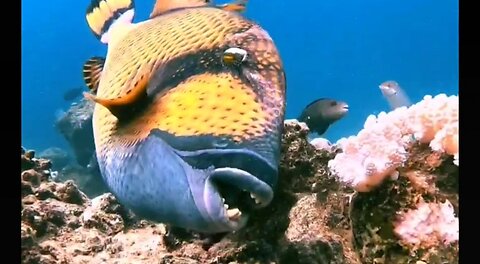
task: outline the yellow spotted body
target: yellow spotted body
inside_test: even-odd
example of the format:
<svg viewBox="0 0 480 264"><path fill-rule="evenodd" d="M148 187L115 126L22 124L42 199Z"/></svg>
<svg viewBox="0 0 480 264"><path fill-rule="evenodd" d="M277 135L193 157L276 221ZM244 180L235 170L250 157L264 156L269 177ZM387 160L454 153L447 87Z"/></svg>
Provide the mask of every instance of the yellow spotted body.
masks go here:
<svg viewBox="0 0 480 264"><path fill-rule="evenodd" d="M157 128L178 136L201 135L213 134L217 136L229 135L239 142L242 138L247 138L263 135L262 124L266 123L267 117L260 103L255 101L255 94L250 88L245 86L237 79L232 78L232 76L224 73L219 75L205 74L193 76L164 95L143 115L134 121L132 125L118 131L118 133L130 141L148 136L150 130Z"/></svg>
<svg viewBox="0 0 480 264"><path fill-rule="evenodd" d="M235 13L211 7L201 7L178 10L160 15L146 21L126 27L123 34L117 34L109 43L109 48L97 93L98 98L118 98L130 93L135 84L147 80L153 80L153 74L173 60L198 53L220 52L230 47L240 47L246 50L257 67L256 78L271 85L262 86L263 91L256 91L253 85L228 72L204 72L190 76L155 94L144 110L125 124L121 124L117 118L106 108L100 104L96 104L93 120L96 147L99 154L121 147L132 146L146 138L152 129L160 129L176 136L189 136L210 135L219 136L228 135L238 142L248 141L263 137L278 136L278 125L283 119L285 95L285 78L281 61L277 51L270 37L258 26ZM207 68L215 57L207 56L196 62ZM177 75L183 71L179 67Z"/></svg>

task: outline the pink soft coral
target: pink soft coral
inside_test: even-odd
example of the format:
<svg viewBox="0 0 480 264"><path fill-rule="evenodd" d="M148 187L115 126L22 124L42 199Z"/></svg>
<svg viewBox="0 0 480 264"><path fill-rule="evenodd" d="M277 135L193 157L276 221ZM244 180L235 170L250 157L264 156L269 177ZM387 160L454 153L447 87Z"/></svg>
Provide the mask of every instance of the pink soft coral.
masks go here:
<svg viewBox="0 0 480 264"><path fill-rule="evenodd" d="M449 244L458 241L459 237L459 219L455 216L452 204L448 200L443 203L432 203L420 202L416 209L412 209L399 216L399 220L394 225L394 231L402 243L407 246L428 248L444 244Z"/></svg>
<svg viewBox="0 0 480 264"><path fill-rule="evenodd" d="M409 141L415 139L424 143L431 142L432 150L443 152L453 155L458 166L458 97L441 94L434 97L426 95L423 100L409 108L405 107L398 108L391 112L387 113L382 112L377 116L372 115L367 118L363 128L357 135L342 139L336 143L344 150L329 162L329 167L338 177L341 181L350 185L358 191L363 192L369 191L382 182L384 178L395 173L396 169L402 165L408 157L405 147Z"/></svg>

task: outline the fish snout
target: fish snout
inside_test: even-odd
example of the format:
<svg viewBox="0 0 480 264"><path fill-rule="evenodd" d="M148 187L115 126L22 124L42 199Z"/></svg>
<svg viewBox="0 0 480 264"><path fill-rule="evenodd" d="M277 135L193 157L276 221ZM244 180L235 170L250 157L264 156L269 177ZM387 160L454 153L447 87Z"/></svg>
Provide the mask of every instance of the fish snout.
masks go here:
<svg viewBox="0 0 480 264"><path fill-rule="evenodd" d="M349 112L349 105L347 103L343 102L341 102L338 107L339 107L339 111L343 114L345 114Z"/></svg>
<svg viewBox="0 0 480 264"><path fill-rule="evenodd" d="M273 197L272 187L260 178L228 161L229 154L213 155L196 155L186 158L159 137L149 136L144 140L127 150L120 151L118 147L111 153L98 153L100 168L107 184L119 200L123 204L139 216L143 218L199 232L208 233L230 232L240 229L246 225L249 214L252 210L263 207L269 204ZM186 160L193 159L208 160L208 156L215 160L227 156L227 163L233 167L227 167L214 162L203 168L189 164Z"/></svg>
<svg viewBox="0 0 480 264"><path fill-rule="evenodd" d="M379 84L379 87L383 95L384 94L386 96L391 96L396 94L396 93L395 89L391 87L388 85L381 84L380 86Z"/></svg>
<svg viewBox="0 0 480 264"><path fill-rule="evenodd" d="M196 195L195 197L203 197L196 200L197 204L203 204L210 219L222 228L226 228L230 230L237 230L241 228L246 224L248 217L254 210L265 207L271 203L274 195L273 189L276 184L277 178L277 170L258 154L252 151L244 149L206 149L190 152L178 152L181 157L190 165L195 168L208 168L208 175L204 183L203 194ZM200 188L197 185L192 188Z"/></svg>
<svg viewBox="0 0 480 264"><path fill-rule="evenodd" d="M205 183L204 195L203 196L206 209L210 218L214 221L219 223L229 231L238 230L245 226L248 220L251 211L255 209L267 206L273 198L273 189L267 184L251 174L243 170L235 168L218 168L213 170Z"/></svg>

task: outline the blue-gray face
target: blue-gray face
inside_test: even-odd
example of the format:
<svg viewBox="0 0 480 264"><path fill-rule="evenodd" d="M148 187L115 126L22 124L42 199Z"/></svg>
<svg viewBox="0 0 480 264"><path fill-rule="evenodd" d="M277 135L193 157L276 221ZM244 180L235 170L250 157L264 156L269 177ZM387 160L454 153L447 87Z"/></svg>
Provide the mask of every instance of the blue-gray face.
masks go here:
<svg viewBox="0 0 480 264"><path fill-rule="evenodd" d="M195 149L202 149L193 151L186 150L180 151L172 147L176 143L161 133L152 133L145 141L127 149L111 151L107 158L99 159L99 164L105 180L119 200L138 215L147 219L153 220L196 231L208 233L226 232L240 229L246 224L250 210L268 205L273 197L273 190L277 177L277 168L255 152L242 148L234 148L226 141L220 144L216 138L195 139ZM166 143L164 139L171 142Z"/></svg>

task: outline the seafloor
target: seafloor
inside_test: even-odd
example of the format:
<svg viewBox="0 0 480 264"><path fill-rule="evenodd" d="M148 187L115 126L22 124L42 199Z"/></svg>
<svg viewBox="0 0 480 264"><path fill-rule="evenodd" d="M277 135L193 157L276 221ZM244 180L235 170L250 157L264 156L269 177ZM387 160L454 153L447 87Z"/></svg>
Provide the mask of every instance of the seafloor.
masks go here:
<svg viewBox="0 0 480 264"><path fill-rule="evenodd" d="M51 176L51 162L42 158L36 159L33 152L22 149L22 214L21 233L22 263L326 263L337 264L352 263L458 263L458 243L446 245L435 243L413 247L402 245L393 231L393 223L398 212L406 211L421 200L440 202L448 199L458 214L458 166L453 165L451 156L432 152L428 145L414 143L407 149L410 153L409 159L399 171L399 177L385 182L375 190L367 193L358 193L338 183L327 168L327 162L334 157L339 150L327 151L317 149L307 141L308 129L294 122L285 125L282 141L282 155L280 169L280 180L273 202L267 207L255 213L246 228L221 238L208 237L159 224L137 219L108 193L89 199L86 194L89 190L80 191L72 180L62 182L54 181Z"/></svg>

